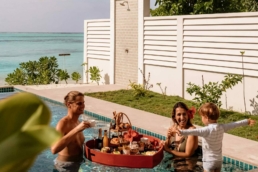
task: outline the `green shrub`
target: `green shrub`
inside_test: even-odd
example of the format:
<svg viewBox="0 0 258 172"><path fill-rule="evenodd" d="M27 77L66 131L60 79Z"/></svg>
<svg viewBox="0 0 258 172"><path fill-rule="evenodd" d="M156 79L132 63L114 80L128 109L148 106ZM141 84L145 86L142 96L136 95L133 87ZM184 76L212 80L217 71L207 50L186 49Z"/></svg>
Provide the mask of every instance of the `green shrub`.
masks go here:
<svg viewBox="0 0 258 172"><path fill-rule="evenodd" d="M58 82L58 76L57 78L58 68L57 60L54 56L52 57L41 57L38 61L34 61L24 62L19 64L20 68L15 69L13 73L8 74L4 81L11 85L27 85L44 84L48 84Z"/></svg>
<svg viewBox="0 0 258 172"><path fill-rule="evenodd" d="M77 72L74 72L70 75L72 76L72 80L76 81L77 84L80 79L81 79L81 75Z"/></svg>
<svg viewBox="0 0 258 172"><path fill-rule="evenodd" d="M217 82L209 82L208 84L204 84L204 80L202 86L199 86L192 83L187 83L189 87L185 90L192 96L193 95L195 96L193 100L197 102L199 106L204 103L209 102L214 103L219 107L221 107L222 104L220 100L223 93L223 92L227 92L225 91L230 88L230 89L237 84L237 83L242 82L242 76L239 75L227 74L224 79L221 83Z"/></svg>
<svg viewBox="0 0 258 172"><path fill-rule="evenodd" d="M87 69L87 73L90 73L90 79L93 83L94 80L99 86L99 82L102 77L101 76L100 72L101 72L99 68L95 66L91 66L89 69L88 71Z"/></svg>
<svg viewBox="0 0 258 172"><path fill-rule="evenodd" d="M70 77L70 76L67 71L68 70L65 70L59 69L57 75L60 81L66 80L65 81L67 85L67 79L71 78Z"/></svg>

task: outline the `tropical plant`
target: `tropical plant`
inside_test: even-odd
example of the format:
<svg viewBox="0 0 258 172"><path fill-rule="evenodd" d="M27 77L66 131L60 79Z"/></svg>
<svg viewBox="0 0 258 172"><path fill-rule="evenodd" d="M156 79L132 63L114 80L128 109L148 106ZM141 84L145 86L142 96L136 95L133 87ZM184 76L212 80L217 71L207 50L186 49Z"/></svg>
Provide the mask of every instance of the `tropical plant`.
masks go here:
<svg viewBox="0 0 258 172"><path fill-rule="evenodd" d="M177 15L198 14L222 13L233 12L250 12L257 11L258 9L258 0L156 0L155 6L156 4L160 5L155 9L150 11L152 16L162 16Z"/></svg>
<svg viewBox="0 0 258 172"><path fill-rule="evenodd" d="M81 75L77 72L74 72L70 75L72 76L72 80L76 81L76 85L81 78Z"/></svg>
<svg viewBox="0 0 258 172"><path fill-rule="evenodd" d="M91 66L89 69L88 71L87 69L87 73L90 73L90 79L93 83L94 80L99 86L99 82L102 77L100 73L101 72L99 68L95 66Z"/></svg>
<svg viewBox="0 0 258 172"><path fill-rule="evenodd" d="M70 77L70 76L67 71L68 70L65 70L59 69L57 75L60 81L66 80L65 81L67 85L67 79L71 78Z"/></svg>
<svg viewBox="0 0 258 172"><path fill-rule="evenodd" d="M133 89L134 93L134 97L144 97L146 95L147 91L144 87L144 85L140 84L135 83L137 82L131 82L129 79L130 84L128 85Z"/></svg>
<svg viewBox="0 0 258 172"><path fill-rule="evenodd" d="M0 154L3 156L0 156L0 172L21 171L27 171L36 159L37 155L45 149L49 147L61 137L61 134L51 127L49 125L51 117L51 114L48 108L44 103L44 102L34 95L29 93L19 93L0 101L0 125L1 129L0 140Z"/></svg>
<svg viewBox="0 0 258 172"><path fill-rule="evenodd" d="M166 91L167 87L165 86L163 91L163 88L161 87L161 83L156 83L156 85L158 85L161 91L164 98L166 98Z"/></svg>
<svg viewBox="0 0 258 172"><path fill-rule="evenodd" d="M143 77L143 85L144 89L148 90L153 87L153 86L154 85L149 83L150 79L150 73L149 71L148 76L147 80L146 77L143 71L139 68L139 70L141 73Z"/></svg>
<svg viewBox="0 0 258 172"><path fill-rule="evenodd" d="M251 113L250 111L249 114L256 115L258 115L258 104L255 99L254 97L253 99L248 100L250 101L250 106L254 108L253 109ZM258 95L255 97L258 98Z"/></svg>
<svg viewBox="0 0 258 172"><path fill-rule="evenodd" d="M192 83L187 83L188 87L189 86L186 90L191 96L193 95L195 96L193 100L195 100L198 104L199 106L204 103L209 102L214 103L218 106L221 107L222 104L220 100L223 93L224 92L228 89L233 89L231 88L237 84L237 83L242 82L242 76L238 75L230 74L226 74L228 75L224 76L224 80L221 83L217 82L209 82L208 84L204 84L204 80L202 86L199 86Z"/></svg>
<svg viewBox="0 0 258 172"><path fill-rule="evenodd" d="M49 84L53 82L58 82L58 76L57 78L58 68L57 59L54 57L42 57L37 61L33 61L23 62L19 64L20 68L18 68L12 73L8 74L5 80L9 85L23 85L44 84Z"/></svg>

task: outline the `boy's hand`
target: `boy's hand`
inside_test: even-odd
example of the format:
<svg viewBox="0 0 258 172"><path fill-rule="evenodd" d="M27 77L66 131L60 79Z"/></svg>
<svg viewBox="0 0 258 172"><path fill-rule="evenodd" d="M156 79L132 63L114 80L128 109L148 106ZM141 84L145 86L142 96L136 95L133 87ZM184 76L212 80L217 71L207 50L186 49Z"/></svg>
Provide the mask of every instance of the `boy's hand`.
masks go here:
<svg viewBox="0 0 258 172"><path fill-rule="evenodd" d="M251 126L255 125L256 121L249 118L248 121L248 125Z"/></svg>

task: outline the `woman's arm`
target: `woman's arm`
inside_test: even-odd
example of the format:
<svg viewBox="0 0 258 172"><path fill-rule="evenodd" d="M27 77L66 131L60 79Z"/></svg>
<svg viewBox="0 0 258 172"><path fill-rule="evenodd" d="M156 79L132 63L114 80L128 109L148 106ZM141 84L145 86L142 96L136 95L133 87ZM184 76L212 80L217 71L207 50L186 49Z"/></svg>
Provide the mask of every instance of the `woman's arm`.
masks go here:
<svg viewBox="0 0 258 172"><path fill-rule="evenodd" d="M51 152L54 154L58 153L59 152L65 148L69 143L75 139L76 134L82 131L86 128L89 128L90 126L91 125L87 122L81 122L81 123L66 134L65 133L66 124L62 121L61 121L57 124L56 129L56 130L60 132L63 136L60 140L55 143L51 148Z"/></svg>
<svg viewBox="0 0 258 172"><path fill-rule="evenodd" d="M166 142L164 146L164 150L169 153L174 154L172 155L178 156L184 158L191 157L194 153L198 146L198 137L196 136L189 135L187 141L186 145L185 152L180 152L173 150L169 148L169 144Z"/></svg>

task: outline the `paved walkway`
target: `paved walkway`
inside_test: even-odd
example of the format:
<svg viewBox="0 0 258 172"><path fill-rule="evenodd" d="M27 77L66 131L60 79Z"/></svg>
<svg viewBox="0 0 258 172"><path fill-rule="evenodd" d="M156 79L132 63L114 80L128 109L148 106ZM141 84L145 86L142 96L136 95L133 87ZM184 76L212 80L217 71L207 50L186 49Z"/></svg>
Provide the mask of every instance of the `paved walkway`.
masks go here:
<svg viewBox="0 0 258 172"><path fill-rule="evenodd" d="M85 110L91 111L103 116L111 118L113 117L113 111L117 111L126 113L129 117L131 121L132 125L160 134L165 135L168 128L170 124L170 118L165 117L161 116L151 113L139 110L109 102L86 96L85 97ZM246 139L228 134L225 133L223 143L223 155L254 165L258 166L258 142ZM70 87L59 89L61 88L41 89L35 89L36 86L32 87L24 86L15 86L16 88L36 94L45 97L61 102L62 102L65 95L70 91L74 90L82 92L92 92L109 91L122 89L126 89L125 87L117 85L103 85L99 86L93 85L85 85L85 87L79 86Z"/></svg>

